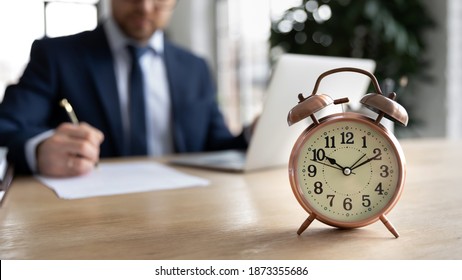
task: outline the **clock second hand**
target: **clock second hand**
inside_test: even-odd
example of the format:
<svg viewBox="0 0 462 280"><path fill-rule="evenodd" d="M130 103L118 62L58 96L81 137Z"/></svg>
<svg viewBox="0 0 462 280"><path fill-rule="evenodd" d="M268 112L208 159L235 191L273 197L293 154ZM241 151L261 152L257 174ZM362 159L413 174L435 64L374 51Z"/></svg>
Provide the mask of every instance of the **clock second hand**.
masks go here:
<svg viewBox="0 0 462 280"><path fill-rule="evenodd" d="M353 169L358 162L367 155L365 154L364 154L349 168Z"/></svg>

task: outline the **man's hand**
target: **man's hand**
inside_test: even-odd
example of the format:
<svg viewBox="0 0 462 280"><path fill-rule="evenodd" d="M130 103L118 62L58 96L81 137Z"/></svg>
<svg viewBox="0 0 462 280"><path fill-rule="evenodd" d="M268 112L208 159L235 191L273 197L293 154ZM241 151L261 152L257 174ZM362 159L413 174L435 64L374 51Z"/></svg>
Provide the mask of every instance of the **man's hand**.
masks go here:
<svg viewBox="0 0 462 280"><path fill-rule="evenodd" d="M38 172L43 175L57 177L65 177L81 175L89 172L93 170L99 159L100 145L104 139L102 132L91 126L85 123L74 125L70 123L63 123L56 129L54 134L38 145L37 150L37 164Z"/></svg>

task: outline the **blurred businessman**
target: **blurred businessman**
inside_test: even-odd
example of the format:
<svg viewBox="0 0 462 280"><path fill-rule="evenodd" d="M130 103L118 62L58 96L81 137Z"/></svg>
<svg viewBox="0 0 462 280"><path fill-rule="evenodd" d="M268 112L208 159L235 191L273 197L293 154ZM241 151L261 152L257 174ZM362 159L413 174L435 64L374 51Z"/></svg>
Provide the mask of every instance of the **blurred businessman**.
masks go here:
<svg viewBox="0 0 462 280"><path fill-rule="evenodd" d="M6 89L4 100L0 106L0 145L9 147L9 159L20 173L38 172L45 175L61 177L78 175L90 172L101 157L149 155L230 149L246 149L247 143L243 135L233 136L227 128L216 102L216 94L209 70L204 60L173 44L164 37L163 31L170 19L176 4L176 0L111 0L111 17L94 30L70 36L35 41L32 46L30 60L18 84L10 86ZM65 97L73 107L79 123L73 125L65 111L59 104Z"/></svg>

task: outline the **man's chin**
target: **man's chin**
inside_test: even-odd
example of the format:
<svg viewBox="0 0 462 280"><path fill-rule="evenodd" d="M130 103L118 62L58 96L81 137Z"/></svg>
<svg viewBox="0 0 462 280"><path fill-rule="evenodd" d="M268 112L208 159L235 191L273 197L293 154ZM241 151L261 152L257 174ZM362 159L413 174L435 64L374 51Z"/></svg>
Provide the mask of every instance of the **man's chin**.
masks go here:
<svg viewBox="0 0 462 280"><path fill-rule="evenodd" d="M139 42L147 42L154 32L155 31L148 30L150 31L138 30L133 32L132 32L130 32L130 34L126 34L133 39Z"/></svg>

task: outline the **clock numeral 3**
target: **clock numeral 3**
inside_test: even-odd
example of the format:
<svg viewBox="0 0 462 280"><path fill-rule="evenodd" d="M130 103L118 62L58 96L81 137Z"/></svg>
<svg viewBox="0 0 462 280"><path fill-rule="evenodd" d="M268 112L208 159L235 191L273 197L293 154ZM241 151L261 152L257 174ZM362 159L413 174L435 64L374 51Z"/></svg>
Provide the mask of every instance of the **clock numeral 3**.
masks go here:
<svg viewBox="0 0 462 280"><path fill-rule="evenodd" d="M380 168L382 171L380 174L380 176L384 178L388 177L390 173L389 171L389 167L386 165L381 165Z"/></svg>

